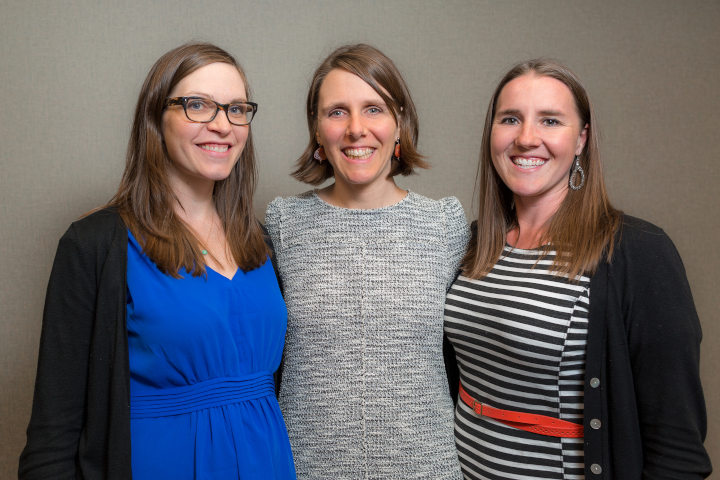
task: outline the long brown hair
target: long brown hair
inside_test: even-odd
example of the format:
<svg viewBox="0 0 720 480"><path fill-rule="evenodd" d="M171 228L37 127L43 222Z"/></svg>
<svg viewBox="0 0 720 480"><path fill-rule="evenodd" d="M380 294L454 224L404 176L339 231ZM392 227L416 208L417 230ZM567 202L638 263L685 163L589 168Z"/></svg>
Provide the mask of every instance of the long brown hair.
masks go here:
<svg viewBox="0 0 720 480"><path fill-rule="evenodd" d="M177 201L168 181L167 170L171 162L164 144L161 125L166 99L174 87L184 78L201 67L218 62L233 65L241 75L248 97L250 93L245 73L235 59L228 53L215 45L203 43L181 45L160 57L150 70L141 89L136 108L127 153L125 170L117 192L108 205L117 208L124 222L142 246L144 251L164 273L178 277L180 268L184 268L195 276L204 274L206 264L201 252L200 241L174 211L173 206ZM238 161L227 178L214 184L213 200L223 227L232 256L242 270L249 271L263 264L269 252L260 226L253 213L252 202L257 177L251 129L245 145Z"/></svg>
<svg viewBox="0 0 720 480"><path fill-rule="evenodd" d="M390 176L411 174L416 167L428 169L428 164L424 161L417 148L419 130L416 109L408 89L399 71L392 61L376 48L366 44L354 44L340 47L331 53L321 64L314 73L307 96L306 111L309 134L309 142L305 150L296 162L297 168L292 174L296 179L309 184L317 185L334 176L333 166L328 162L319 162L313 157L314 151L319 147L316 137L318 118L317 106L320 88L328 73L335 69L341 69L360 77L378 93L391 111L400 130L400 139L401 155L399 160L393 157Z"/></svg>
<svg viewBox="0 0 720 480"><path fill-rule="evenodd" d="M604 255L610 261L613 251L613 237L620 227L621 213L610 204L604 182L598 146L598 132L593 109L586 91L575 74L567 67L559 62L543 59L534 59L515 65L502 79L493 93L487 112L483 134L478 177L478 209L477 226L470 241L463 263L463 273L472 278L480 278L488 274L501 255L505 244L508 231L518 225L512 192L503 182L493 166L490 148L491 135L497 100L504 86L515 78L531 73L556 79L567 86L574 98L576 107L582 123L588 126L586 144L578 159L585 172L585 186L579 190L570 190L551 219L547 230L541 239L546 254L551 250L558 251L552 269L559 274L567 274L572 280L579 274L592 274Z"/></svg>

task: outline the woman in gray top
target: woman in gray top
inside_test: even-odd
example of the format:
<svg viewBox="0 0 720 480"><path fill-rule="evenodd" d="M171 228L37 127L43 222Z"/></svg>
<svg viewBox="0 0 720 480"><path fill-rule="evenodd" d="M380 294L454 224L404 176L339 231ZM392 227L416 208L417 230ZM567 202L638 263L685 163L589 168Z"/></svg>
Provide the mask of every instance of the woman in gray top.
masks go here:
<svg viewBox="0 0 720 480"><path fill-rule="evenodd" d="M294 197L275 199L268 207L265 221L275 247L289 314L284 369L280 398L300 479L461 479L453 437L453 403L449 393L442 353L443 301L465 249L468 231L463 209L455 197L436 201L397 187L393 176L411 174L415 167L427 167L416 149L418 129L415 107L403 79L391 60L374 48L363 44L338 48L316 70L307 97L307 113L310 141L293 176L315 186L334 176L332 185Z"/></svg>

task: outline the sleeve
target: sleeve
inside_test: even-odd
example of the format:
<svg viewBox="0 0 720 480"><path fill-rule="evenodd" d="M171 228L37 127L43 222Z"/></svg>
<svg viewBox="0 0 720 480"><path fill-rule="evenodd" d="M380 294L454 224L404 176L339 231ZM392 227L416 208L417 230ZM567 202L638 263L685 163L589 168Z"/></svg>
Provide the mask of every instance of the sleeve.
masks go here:
<svg viewBox="0 0 720 480"><path fill-rule="evenodd" d="M464 211L457 197L446 197L441 200L447 220L447 226L446 237L448 241L449 274L446 289L447 291L457 277L460 264L465 253L469 236L469 230ZM443 335L443 355L450 394L454 402L457 402L459 386L459 371L453 347L447 336Z"/></svg>
<svg viewBox="0 0 720 480"><path fill-rule="evenodd" d="M459 368L458 366L454 348L446 335L443 335L443 354L447 379L448 379L449 392L454 404L457 404L457 401L459 393L459 384L460 380L459 373Z"/></svg>
<svg viewBox="0 0 720 480"><path fill-rule="evenodd" d="M283 200L281 197L277 197L271 202L267 206L265 217L265 227L270 237L270 241L273 245L275 255L282 248L281 229L281 213Z"/></svg>
<svg viewBox="0 0 720 480"><path fill-rule="evenodd" d="M95 272L92 256L81 249L75 229L72 225L59 242L47 289L43 319L32 413L27 432L27 443L21 455L19 465L19 479L76 479L76 460L86 405L86 395L90 339L94 319L96 291Z"/></svg>
<svg viewBox="0 0 720 480"><path fill-rule="evenodd" d="M272 252L272 262L281 292L284 296L284 291L282 279L280 275L277 259L277 253L276 246L279 242L280 220L280 207L282 200L279 196L268 205L266 210L265 223L263 229L266 236L266 241L270 247ZM284 369L284 351L280 364L274 375L275 387L275 392L276 398L279 398L282 381L282 376Z"/></svg>
<svg viewBox="0 0 720 480"><path fill-rule="evenodd" d="M672 241L658 228L657 232L644 232L644 240L626 261L634 266L626 273L633 279L627 282L626 300L624 305L642 441L643 457L643 479L702 479L711 473L710 461L703 444L706 433L706 411L699 370L701 329L682 261Z"/></svg>
<svg viewBox="0 0 720 480"><path fill-rule="evenodd" d="M456 277L460 264L465 253L469 237L469 229L463 208L459 201L456 197L446 197L441 200L446 218L446 235L448 247L448 256L449 266L446 290L449 289L453 281Z"/></svg>

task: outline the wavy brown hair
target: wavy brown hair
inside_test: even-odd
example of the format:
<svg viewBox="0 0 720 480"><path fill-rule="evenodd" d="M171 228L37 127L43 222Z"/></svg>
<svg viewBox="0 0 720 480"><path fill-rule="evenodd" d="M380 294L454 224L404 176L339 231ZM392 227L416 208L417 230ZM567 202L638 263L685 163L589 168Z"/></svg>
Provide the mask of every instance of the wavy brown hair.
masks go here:
<svg viewBox="0 0 720 480"><path fill-rule="evenodd" d="M518 225L512 192L503 182L493 166L490 148L491 135L497 100L505 85L515 78L528 74L554 78L567 86L573 96L578 113L583 124L587 125L587 142L578 160L585 172L585 186L579 190L568 189L568 193L551 219L547 230L540 241L546 254L554 249L557 253L552 269L557 273L568 275L572 280L579 274L592 274L603 257L610 261L613 253L613 239L621 224L621 213L611 205L605 186L598 146L598 132L593 109L586 91L575 74L566 66L556 61L544 59L533 59L516 65L502 78L492 95L486 116L481 149L478 177L478 210L477 223L462 264L463 274L472 278L480 278L488 274L501 255L507 239L507 232Z"/></svg>
<svg viewBox="0 0 720 480"><path fill-rule="evenodd" d="M150 70L141 89L136 108L127 153L125 170L117 192L108 205L116 208L129 229L142 246L145 253L164 273L178 277L181 267L197 276L205 273L206 264L201 251L201 241L175 212L174 207L178 201L168 182L167 171L171 162L164 144L161 125L167 97L178 82L201 67L218 62L232 65L237 69L243 81L249 99L250 93L245 73L235 59L223 49L209 43L191 43L174 49L161 56ZM270 251L264 240L262 229L253 212L252 201L257 178L251 130L239 159L227 179L215 182L213 200L224 229L230 252L242 271L249 271L263 264Z"/></svg>
<svg viewBox="0 0 720 480"><path fill-rule="evenodd" d="M392 159L390 176L412 174L415 168L428 168L428 164L423 159L417 149L417 145L419 129L416 109L406 84L397 68L391 60L376 48L366 44L354 44L340 47L334 51L322 62L313 75L306 101L306 112L309 135L309 143L302 155L296 160L297 168L291 175L302 182L317 185L334 176L333 166L328 162L319 162L312 156L319 145L316 140L319 91L328 73L335 69L341 69L360 77L378 93L391 111L400 130L401 159Z"/></svg>

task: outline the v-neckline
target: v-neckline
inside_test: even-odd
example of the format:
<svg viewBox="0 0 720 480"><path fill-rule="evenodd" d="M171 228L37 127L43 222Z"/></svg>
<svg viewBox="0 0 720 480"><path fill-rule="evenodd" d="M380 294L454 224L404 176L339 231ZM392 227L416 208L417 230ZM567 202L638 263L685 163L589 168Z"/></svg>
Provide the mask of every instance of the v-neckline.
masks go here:
<svg viewBox="0 0 720 480"><path fill-rule="evenodd" d="M238 266L231 277L229 277L217 271L208 265L206 263L206 269L213 272L217 275L221 277L230 282L232 282L237 275L240 269Z"/></svg>

